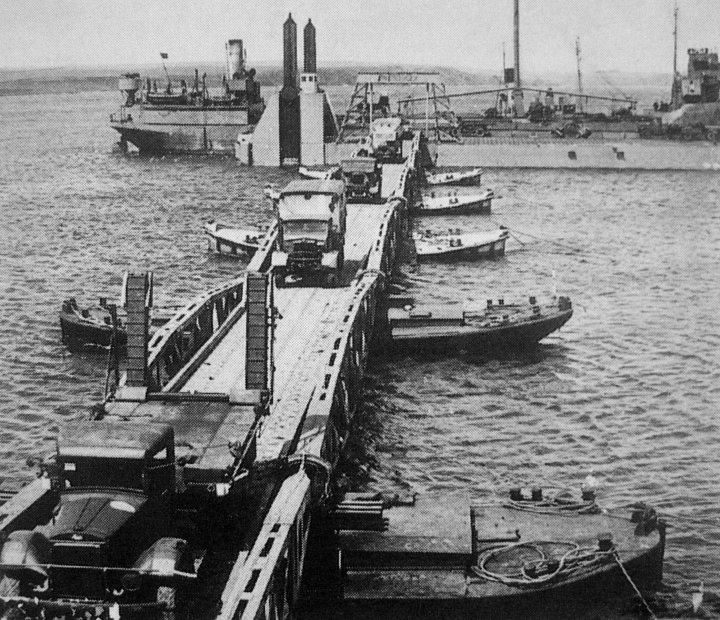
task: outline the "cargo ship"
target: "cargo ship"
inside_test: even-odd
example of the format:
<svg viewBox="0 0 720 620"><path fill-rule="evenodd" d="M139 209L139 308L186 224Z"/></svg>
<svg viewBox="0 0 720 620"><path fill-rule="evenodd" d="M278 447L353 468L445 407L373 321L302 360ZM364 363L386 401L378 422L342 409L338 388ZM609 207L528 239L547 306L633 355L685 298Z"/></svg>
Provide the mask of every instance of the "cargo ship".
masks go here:
<svg viewBox="0 0 720 620"><path fill-rule="evenodd" d="M166 85L158 89L157 80L144 79L137 73L126 73L119 78L119 87L123 100L118 113L110 116L111 127L120 133L120 146L126 152L132 145L143 154L198 153L202 154L225 153L232 154L239 134L251 133L261 117L265 106L253 68L247 70L245 52L242 39L231 39L226 44L227 73L222 79L222 86L212 92L207 83L207 74L200 77L196 69L191 87L185 79L174 85L165 67ZM163 61L167 55L162 53Z"/></svg>
<svg viewBox="0 0 720 620"><path fill-rule="evenodd" d="M447 93L437 74L379 75L373 81L365 74L359 74L355 90L343 119L339 142L356 142L359 136L368 134L373 118L391 114L387 88L399 84L416 86L422 93L397 100L397 115L411 128L424 131L435 145L438 162L447 167L550 168L680 170L720 170L720 67L717 53L706 49L689 49L688 77L682 79L677 69L677 49L675 54L673 83L669 102L644 105L628 96L607 97L589 94L583 88L579 38L576 43L577 67L577 87L575 92L525 87L521 79L519 0L514 1L514 67L503 67L504 78L498 87L459 93Z"/></svg>

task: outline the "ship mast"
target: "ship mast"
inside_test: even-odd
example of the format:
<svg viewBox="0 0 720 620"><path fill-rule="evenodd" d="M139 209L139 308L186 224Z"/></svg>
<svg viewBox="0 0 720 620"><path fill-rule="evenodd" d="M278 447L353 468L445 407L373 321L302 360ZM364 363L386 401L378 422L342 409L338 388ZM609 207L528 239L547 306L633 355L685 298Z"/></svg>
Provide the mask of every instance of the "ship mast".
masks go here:
<svg viewBox="0 0 720 620"><path fill-rule="evenodd" d="M673 33L674 39L674 44L673 67L673 78L675 79L677 75L677 59L678 37L678 11L677 0L674 7L674 29Z"/></svg>
<svg viewBox="0 0 720 620"><path fill-rule="evenodd" d="M583 102L582 98L583 92L582 78L581 65L581 55L580 40L578 36L576 39L576 47L577 69L577 76L578 92L579 96L577 102L577 112L583 112Z"/></svg>
<svg viewBox="0 0 720 620"><path fill-rule="evenodd" d="M681 104L681 84L678 75L677 61L678 35L678 15L679 11L677 3L677 0L675 0L674 11L674 26L673 35L674 41L673 64L673 75L671 95L671 104L674 109L679 108Z"/></svg>

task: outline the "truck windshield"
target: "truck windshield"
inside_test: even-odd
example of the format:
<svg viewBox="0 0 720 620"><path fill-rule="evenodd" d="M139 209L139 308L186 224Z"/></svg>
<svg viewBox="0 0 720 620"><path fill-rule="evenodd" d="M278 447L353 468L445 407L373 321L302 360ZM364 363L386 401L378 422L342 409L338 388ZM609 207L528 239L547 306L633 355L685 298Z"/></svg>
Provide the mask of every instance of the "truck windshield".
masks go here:
<svg viewBox="0 0 720 620"><path fill-rule="evenodd" d="M325 240L327 236L328 226L327 220L323 221L311 220L293 220L285 223L284 230L284 234L287 239L296 239L305 237L322 240Z"/></svg>
<svg viewBox="0 0 720 620"><path fill-rule="evenodd" d="M143 477L144 465L143 461L135 460L92 458L76 458L63 462L63 473L70 487L117 487L139 489L143 489Z"/></svg>
<svg viewBox="0 0 720 620"><path fill-rule="evenodd" d="M280 218L285 221L298 220L319 220L326 222L332 216L332 212L330 208L333 196L328 194L289 194L282 197L278 205Z"/></svg>

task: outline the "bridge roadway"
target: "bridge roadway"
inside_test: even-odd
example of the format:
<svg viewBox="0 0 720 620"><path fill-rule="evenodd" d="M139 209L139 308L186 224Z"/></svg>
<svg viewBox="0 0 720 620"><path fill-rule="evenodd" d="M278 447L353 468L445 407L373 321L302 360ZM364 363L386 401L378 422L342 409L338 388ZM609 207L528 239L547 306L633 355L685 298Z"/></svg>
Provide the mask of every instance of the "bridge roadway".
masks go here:
<svg viewBox="0 0 720 620"><path fill-rule="evenodd" d="M391 208L386 205L370 204L349 204L348 209L343 286L332 288L294 286L275 290L274 301L278 314L275 333L274 356L276 369L274 377L273 400L268 421L258 436L257 459L270 460L278 458L294 438L313 394L324 377L320 369L332 350L341 323L357 292L352 282L367 258L380 233L382 225ZM173 386L178 393L219 394L228 395L232 403L233 396L244 391L245 365L246 321L239 320L219 342L202 364L181 387ZM220 427L218 437L230 437L234 435L228 428ZM226 426L237 428L237 422L231 419Z"/></svg>
<svg viewBox="0 0 720 620"><path fill-rule="evenodd" d="M245 508L248 525L236 539L226 539L219 533L222 550L212 549L223 567L216 577L203 580L211 589L197 596L208 603L203 609L191 609L191 616L232 620L294 617L308 544L310 520L327 495L328 483L355 409L372 338L385 313L384 286L392 271L404 223L404 205L415 198L414 178L420 171L420 139L417 135L405 164L385 165L386 203L349 205L345 249L345 268L340 286L333 288L291 286L274 292L275 313L273 394L269 414L259 420L244 388L246 347L244 276L208 291L189 304L151 338L144 357L138 358L128 349L128 373L140 371L141 382L123 382L96 417L125 423L134 421L167 423L175 429L175 454L182 468L177 477L188 489L194 485L220 494L228 472L243 474L237 467L247 467L265 491ZM1 534L46 500L50 490L46 479L39 479L0 506ZM267 271L278 231L272 227L247 270Z"/></svg>

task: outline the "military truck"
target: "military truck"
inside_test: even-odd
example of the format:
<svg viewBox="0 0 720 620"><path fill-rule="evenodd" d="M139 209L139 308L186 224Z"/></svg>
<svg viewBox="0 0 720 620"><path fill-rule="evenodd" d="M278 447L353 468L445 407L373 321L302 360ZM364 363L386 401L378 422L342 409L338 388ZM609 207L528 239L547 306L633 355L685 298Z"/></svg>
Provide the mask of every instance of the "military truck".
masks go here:
<svg viewBox="0 0 720 620"><path fill-rule="evenodd" d="M378 161L373 157L355 157L341 161L341 171L346 184L346 194L348 202L377 202L380 198L381 167Z"/></svg>
<svg viewBox="0 0 720 620"><path fill-rule="evenodd" d="M403 160L407 153L403 154L403 143L412 140L412 135L407 126L403 124L402 119L398 117L382 117L373 121L371 128L371 144L374 157L383 163L402 163Z"/></svg>
<svg viewBox="0 0 720 620"><path fill-rule="evenodd" d="M271 259L276 286L285 286L287 277L303 279L321 278L324 284L334 286L339 280L343 265L343 253L346 225L346 198L344 181L331 179L310 179L290 182L280 193L275 203L278 230L277 247Z"/></svg>
<svg viewBox="0 0 720 620"><path fill-rule="evenodd" d="M192 519L201 505L213 512L216 508L206 498L194 504L180 497L185 490L176 480L177 468L173 428L162 424L133 422L86 421L67 425L58 436L55 462L49 470L52 498L47 508L19 520L21 528L3 531L0 540L0 595L9 606L13 601L34 600L35 604L63 615L63 611L87 607L108 611L114 609L124 617L148 616L172 620L187 616L186 596L196 577L195 557L202 557L199 548L208 535L202 529L203 519Z"/></svg>

